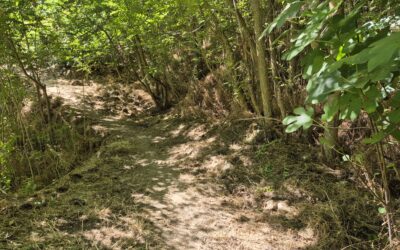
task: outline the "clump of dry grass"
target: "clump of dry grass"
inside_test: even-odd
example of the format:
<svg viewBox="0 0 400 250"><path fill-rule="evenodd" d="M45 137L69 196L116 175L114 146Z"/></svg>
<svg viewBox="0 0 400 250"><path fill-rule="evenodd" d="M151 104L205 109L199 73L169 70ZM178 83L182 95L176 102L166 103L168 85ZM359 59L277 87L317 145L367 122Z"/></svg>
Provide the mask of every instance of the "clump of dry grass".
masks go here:
<svg viewBox="0 0 400 250"><path fill-rule="evenodd" d="M83 160L100 145L104 137L92 128L93 120L85 116L80 112L72 109L59 98L50 98L51 106L51 122L44 123L39 114L39 104L33 101L30 111L24 114L23 122L27 124L25 134L17 137L13 152L11 163L13 167L12 176L12 188L17 189L22 188L26 188L27 184L42 187L72 170L77 164Z"/></svg>
<svg viewBox="0 0 400 250"><path fill-rule="evenodd" d="M225 78L227 79L226 70L221 68L209 74L202 79L195 82L191 85L184 99L176 106L176 112L183 116L190 117L206 117L211 119L227 117L232 109L233 100L230 93L225 89L223 83Z"/></svg>

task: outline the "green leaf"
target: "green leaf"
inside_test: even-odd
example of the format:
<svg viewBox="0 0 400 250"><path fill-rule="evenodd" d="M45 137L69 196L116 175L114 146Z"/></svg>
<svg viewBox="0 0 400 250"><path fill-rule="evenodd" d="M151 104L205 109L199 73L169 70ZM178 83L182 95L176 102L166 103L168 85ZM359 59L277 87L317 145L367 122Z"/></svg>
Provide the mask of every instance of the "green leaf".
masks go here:
<svg viewBox="0 0 400 250"><path fill-rule="evenodd" d="M360 1L356 7L349 13L348 13L339 21L338 26L339 27L341 28L340 32L343 34L348 33L352 33L352 29L353 31L357 25L357 19L359 18L360 12L365 5L365 2L367 1Z"/></svg>
<svg viewBox="0 0 400 250"><path fill-rule="evenodd" d="M332 99L326 103L325 102L324 109L324 113L321 118L323 121L330 122L334 119L335 115L339 112L339 99L340 98L334 97L329 99Z"/></svg>
<svg viewBox="0 0 400 250"><path fill-rule="evenodd" d="M303 77L304 79L308 79L318 72L319 72L323 65L324 61L324 57L323 53L319 50L312 50L311 52L306 55L302 62L303 67L304 65Z"/></svg>
<svg viewBox="0 0 400 250"><path fill-rule="evenodd" d="M382 95L380 91L378 90L376 86L370 86L366 92L365 91L365 96L363 101L363 105L366 112L370 114L374 112L375 112L379 105L379 100L381 99Z"/></svg>
<svg viewBox="0 0 400 250"><path fill-rule="evenodd" d="M278 16L273 20L263 32L261 36L262 38L266 35L271 33L273 29L282 27L283 24L290 18L294 17L299 11L303 4L303 1L295 1L291 3L288 3Z"/></svg>
<svg viewBox="0 0 400 250"><path fill-rule="evenodd" d="M344 41L349 39L355 36L356 27L357 23L357 18L358 20L360 14L360 10L365 6L365 0L361 0L354 9L344 15L343 13L337 12L328 21L327 26L324 30L322 34L322 40L333 42L331 41L336 40L341 45ZM335 47L337 47L334 41L333 43ZM336 8L339 8L339 3Z"/></svg>
<svg viewBox="0 0 400 250"><path fill-rule="evenodd" d="M369 58L370 58L369 54L370 52L370 48L367 48L352 56L342 59L342 61L346 63L351 65L358 64L362 64L368 62Z"/></svg>
<svg viewBox="0 0 400 250"><path fill-rule="evenodd" d="M392 124L396 124L400 123L400 109L396 109L396 110L391 111L388 115L389 122Z"/></svg>
<svg viewBox="0 0 400 250"><path fill-rule="evenodd" d="M359 70L361 71L357 71L352 75L347 78L349 79L347 79L352 86L359 89L363 89L365 86L370 80L366 71L367 70Z"/></svg>
<svg viewBox="0 0 400 250"><path fill-rule="evenodd" d="M347 54L343 52L343 46L340 46L337 56L336 55L336 60L338 61L345 57L346 55Z"/></svg>
<svg viewBox="0 0 400 250"><path fill-rule="evenodd" d="M327 4L321 4L321 6L313 13L312 18L307 24L305 29L294 39L296 41L292 49L286 52L282 57L286 60L291 60L300 53L319 36L319 33L323 26L325 20L329 15L331 13Z"/></svg>
<svg viewBox="0 0 400 250"><path fill-rule="evenodd" d="M345 119L349 119L353 121L357 118L361 110L361 100L359 96L359 95L347 92L346 92L339 98L340 114L339 118L344 120Z"/></svg>
<svg viewBox="0 0 400 250"><path fill-rule="evenodd" d="M300 46L296 47L295 47L287 52L284 53L282 57L285 60L289 61L291 60L304 50L305 48L306 47L311 43L313 39L317 37L318 34L314 34L316 35L311 39Z"/></svg>
<svg viewBox="0 0 400 250"><path fill-rule="evenodd" d="M291 133L296 131L300 128L303 127L303 129L308 129L313 123L313 118L314 112L313 108L309 107L306 109L302 108L304 107L299 107L294 110L294 113L297 116L288 116L283 120L283 124L287 126L286 130L284 131L287 133Z"/></svg>
<svg viewBox="0 0 400 250"><path fill-rule="evenodd" d="M346 85L343 82L343 80L339 71L330 72L326 70L323 74L319 75L314 75L309 81L306 89L308 93L307 101L310 101L312 103L322 102L332 93L336 91L345 89Z"/></svg>
<svg viewBox="0 0 400 250"><path fill-rule="evenodd" d="M378 210L379 213L382 214L386 214L387 211L386 210L384 207L379 207Z"/></svg>
<svg viewBox="0 0 400 250"><path fill-rule="evenodd" d="M374 43L369 47L371 47L370 54L369 52L370 59L368 62L368 71L370 72L379 67L385 66L394 56L400 49L400 31L389 36Z"/></svg>
<svg viewBox="0 0 400 250"><path fill-rule="evenodd" d="M390 79L392 74L391 72L396 70L396 66L394 65L387 64L387 65L380 67L377 68L368 74L368 78L369 77L371 81L378 81L383 80Z"/></svg>
<svg viewBox="0 0 400 250"><path fill-rule="evenodd" d="M391 98L390 103L391 106L399 108L400 106L400 91L396 91L398 92Z"/></svg>

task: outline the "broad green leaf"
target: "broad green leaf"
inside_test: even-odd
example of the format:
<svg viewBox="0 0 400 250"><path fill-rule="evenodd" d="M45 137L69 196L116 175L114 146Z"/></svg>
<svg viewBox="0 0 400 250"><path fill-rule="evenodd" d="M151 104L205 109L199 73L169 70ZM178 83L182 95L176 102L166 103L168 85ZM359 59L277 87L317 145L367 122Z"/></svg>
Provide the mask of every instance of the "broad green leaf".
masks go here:
<svg viewBox="0 0 400 250"><path fill-rule="evenodd" d="M359 97L359 95L347 92L346 91L339 99L340 114L339 118L343 120L345 119L349 119L353 121L357 118L361 110L361 100Z"/></svg>
<svg viewBox="0 0 400 250"><path fill-rule="evenodd" d="M392 98L391 97L390 105L394 107L400 108L400 91L397 91L397 94L396 92Z"/></svg>
<svg viewBox="0 0 400 250"><path fill-rule="evenodd" d="M303 1L295 1L291 3L288 3L278 16L273 20L263 32L261 36L262 37L272 32L273 29L282 27L283 24L290 18L294 17L298 12L302 6L303 5Z"/></svg>
<svg viewBox="0 0 400 250"><path fill-rule="evenodd" d="M367 48L356 54L352 56L342 59L342 61L346 63L351 65L356 64L362 64L368 62L369 58L370 58L369 53L370 55L370 48Z"/></svg>
<svg viewBox="0 0 400 250"><path fill-rule="evenodd" d="M308 129L313 123L313 118L314 110L310 107L306 109L303 108L303 107L299 107L294 110L294 112L295 116L288 116L283 120L283 124L287 126L286 130L286 133L291 133L296 131L300 128L303 127L303 129Z"/></svg>
<svg viewBox="0 0 400 250"><path fill-rule="evenodd" d="M394 55L398 53L400 49L400 32L396 32L398 33L394 33L389 36L374 43L369 47L371 47L370 54L369 52L370 59L368 62L368 71L370 72L377 68L378 67L383 67L390 62L390 61L394 56Z"/></svg>
<svg viewBox="0 0 400 250"><path fill-rule="evenodd" d="M359 70L361 71L356 71L356 73L355 73L347 78L347 79L351 85L351 86L359 89L363 89L365 86L370 80L369 76L368 78L368 72L367 74L366 70Z"/></svg>
<svg viewBox="0 0 400 250"><path fill-rule="evenodd" d="M323 102L327 97L327 96L336 91L345 89L346 85L343 80L339 71L335 71L337 72L329 73L325 72L324 74L318 76L314 75L309 81L307 86L307 90L308 94L307 101L312 103Z"/></svg>
<svg viewBox="0 0 400 250"><path fill-rule="evenodd" d="M334 119L335 115L339 112L339 98L335 97L332 97L331 100L324 104L324 113L321 118L323 121L330 122Z"/></svg>
<svg viewBox="0 0 400 250"><path fill-rule="evenodd" d="M306 55L302 62L303 68L304 66L303 77L304 79L308 79L318 72L319 72L323 65L324 61L324 57L323 53L319 50L312 50L311 52Z"/></svg>
<svg viewBox="0 0 400 250"><path fill-rule="evenodd" d="M400 109L396 109L396 110L391 111L388 115L389 122L392 124L396 124L400 123Z"/></svg>
<svg viewBox="0 0 400 250"><path fill-rule="evenodd" d="M368 74L368 78L369 77L371 81L377 81L386 80L390 81L392 75L391 71L392 72L397 69L396 65L388 64L387 65L380 67L377 68Z"/></svg>
<svg viewBox="0 0 400 250"><path fill-rule="evenodd" d="M360 14L360 10L365 6L366 1L365 0L361 0L354 9L349 12L351 13L346 14L346 16L339 21L338 26L339 27L341 28L340 32L345 34L346 33L352 33L352 30L354 30L357 24L357 19L358 19Z"/></svg>
<svg viewBox="0 0 400 250"><path fill-rule="evenodd" d="M306 27L294 40L296 41L293 48L286 52L282 57L286 60L291 60L300 53L319 36L319 32L323 27L324 21L329 15L331 13L327 4L322 4L313 14L312 18L309 23L307 23Z"/></svg>
<svg viewBox="0 0 400 250"><path fill-rule="evenodd" d="M380 91L378 90L376 86L370 86L366 92L364 93L363 106L366 112L370 114L374 112L375 112L379 105L379 100L381 99L382 95Z"/></svg>

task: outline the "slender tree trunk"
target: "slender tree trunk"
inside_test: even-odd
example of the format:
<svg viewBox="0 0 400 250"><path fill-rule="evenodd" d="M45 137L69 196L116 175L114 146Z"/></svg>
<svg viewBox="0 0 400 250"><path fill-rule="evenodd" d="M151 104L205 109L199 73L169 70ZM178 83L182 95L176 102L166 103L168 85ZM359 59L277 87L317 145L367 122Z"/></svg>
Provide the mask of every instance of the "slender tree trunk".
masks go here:
<svg viewBox="0 0 400 250"><path fill-rule="evenodd" d="M44 112L43 110L42 99L43 97L45 102L46 108L47 122L49 126L49 135L50 141L54 141L54 134L52 126L51 111L51 105L49 97L47 93L47 89L45 84L42 83L38 74L33 70L32 70L30 75L29 73L21 58L18 50L12 38L8 38L7 40L10 46L10 49L14 55L15 58L20 68L25 76L32 82L36 89L41 114L43 119L45 118Z"/></svg>
<svg viewBox="0 0 400 250"><path fill-rule="evenodd" d="M224 31L220 28L219 21L218 17L211 11L211 15L214 26L214 32L217 37L221 42L223 46L226 57L227 63L226 63L229 73L229 77L236 95L237 95L237 99L241 109L248 110L246 99L244 95L243 90L239 83L238 78L235 71L235 67L238 63L235 58L233 50L230 42ZM206 0L205 2L208 8L211 8ZM205 16L202 10L203 16Z"/></svg>
<svg viewBox="0 0 400 250"><path fill-rule="evenodd" d="M263 111L266 123L269 124L270 122L270 118L272 118L272 96L270 84L268 80L268 74L266 62L265 57L266 59L265 52L265 44L263 40L259 39L263 31L262 23L263 25L262 11L261 4L260 0L251 0L251 7L253 15L254 21L254 26L256 41L257 61L257 65L259 81L261 93Z"/></svg>
<svg viewBox="0 0 400 250"><path fill-rule="evenodd" d="M335 148L336 148L337 144L337 136L338 130L337 126L338 122L338 118L336 116L333 121L325 123L326 129L325 127L324 135L324 139L325 139L327 143L323 144L323 151L325 159L327 162L331 162L335 160L337 155Z"/></svg>
<svg viewBox="0 0 400 250"><path fill-rule="evenodd" d="M158 82L149 74L147 70L148 66L147 62L141 43L140 39L137 35L134 39L135 46L136 48L136 52L139 62L139 69L142 75L143 80L140 81L143 86L148 93L150 94L158 109L164 109L165 107L163 99L163 96L160 96L160 86Z"/></svg>
<svg viewBox="0 0 400 250"><path fill-rule="evenodd" d="M254 40L252 39L253 35L236 5L236 0L225 0L227 4L233 11L235 15L238 25L239 25L240 35L243 42L243 49L242 53L245 58L248 57L248 62L246 65L247 66L250 77L257 74L257 70L252 67L252 64L256 64L256 60L257 56L256 46ZM252 83L251 79L249 82L245 82L244 90L246 90L251 102L253 109L257 115L261 115L261 112L259 103L254 90L255 89ZM247 47L250 52L248 56Z"/></svg>
<svg viewBox="0 0 400 250"><path fill-rule="evenodd" d="M274 95L281 114L281 118L283 119L287 114L287 113L284 100L284 94L281 85L282 80L280 79L277 67L278 58L277 58L275 49L273 46L273 42L275 38L275 34L271 33L268 37L269 60L271 69L272 82L274 87ZM274 18L274 2L273 0L269 0L268 3L269 7L268 16L268 22L272 22Z"/></svg>

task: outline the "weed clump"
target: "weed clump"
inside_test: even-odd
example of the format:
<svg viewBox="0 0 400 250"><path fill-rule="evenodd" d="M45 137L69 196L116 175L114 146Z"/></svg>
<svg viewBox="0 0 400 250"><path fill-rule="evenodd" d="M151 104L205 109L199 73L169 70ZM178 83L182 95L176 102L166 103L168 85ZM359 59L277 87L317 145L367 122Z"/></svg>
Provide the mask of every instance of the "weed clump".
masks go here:
<svg viewBox="0 0 400 250"><path fill-rule="evenodd" d="M24 124L25 131L20 131L15 127L14 138L11 148L8 165L12 167L12 171L2 171L2 175L9 181L9 185L11 189L21 189L21 194L25 194L27 190L31 190L31 193L40 188L50 183L55 179L59 178L74 168L77 164L83 160L101 144L101 138L92 127L93 121L85 117L77 111L71 109L63 104L62 100L58 98L50 98L52 108L49 121L44 122L39 113L40 108L38 103L32 103L29 112L25 113L22 121Z"/></svg>

